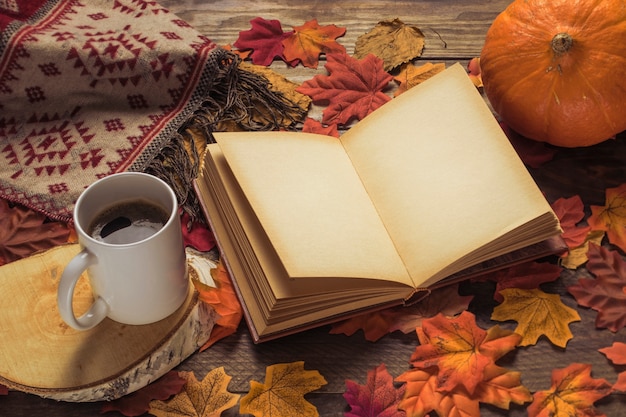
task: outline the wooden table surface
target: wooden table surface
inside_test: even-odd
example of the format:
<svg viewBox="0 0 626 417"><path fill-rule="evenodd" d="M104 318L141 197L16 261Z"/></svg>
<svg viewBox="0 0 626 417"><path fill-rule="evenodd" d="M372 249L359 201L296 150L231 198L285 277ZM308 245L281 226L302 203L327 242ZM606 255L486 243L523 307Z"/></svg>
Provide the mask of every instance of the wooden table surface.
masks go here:
<svg viewBox="0 0 626 417"><path fill-rule="evenodd" d="M285 31L314 18L322 25L334 24L346 28L346 35L338 40L352 54L357 37L373 28L379 21L397 18L422 30L426 37L426 46L420 61L426 62L463 63L480 54L485 34L492 20L509 4L509 0L453 0L365 1L321 0L313 1L261 0L252 2L217 0L161 0L162 4L220 45L231 44L237 39L239 32L250 29L250 20L256 17L280 20ZM408 359L418 343L415 334L391 334L374 343L366 341L361 332L353 336L330 335L328 326L259 345L252 343L244 324L237 332L202 353L197 353L179 366L178 370L193 371L200 380L211 370L221 366L233 377L229 387L230 392L246 394L251 380L263 382L267 365L304 360L306 369L319 371L329 383L305 397L318 408L320 416L341 416L349 409L343 397L346 378L364 384L367 372L384 362L394 378L409 369ZM549 389L551 370L577 361L593 365L593 376L615 382L617 371L597 349L610 346L615 341L626 342L626 330L615 333L594 328L595 311L577 307L582 320L570 326L574 336L565 349L557 348L543 338L534 346L518 349L498 362L504 367L522 372L522 383L532 391ZM604 205L604 189L626 182L626 141L622 138L588 149L563 150L554 160L540 169L531 171L550 201L560 197L581 196L586 204ZM100 404L59 403L12 391L8 396L0 397L0 415L5 417L20 416L99 416ZM465 293L476 295L469 308L477 317L478 325L486 329L498 324L513 329L515 323L496 323L489 319L494 304L489 286L473 284L462 287ZM564 271L560 280L546 287L547 292L561 292L564 304L577 308L576 302L564 289L588 273L582 268L576 271ZM322 61L319 69L287 68L283 62L274 63L271 67L299 83L324 71ZM626 407L626 397L615 394L597 403L599 409L610 416L619 416ZM526 416L525 407L513 406L509 412L486 406L481 408L481 416ZM226 416L239 415L236 407L222 414Z"/></svg>

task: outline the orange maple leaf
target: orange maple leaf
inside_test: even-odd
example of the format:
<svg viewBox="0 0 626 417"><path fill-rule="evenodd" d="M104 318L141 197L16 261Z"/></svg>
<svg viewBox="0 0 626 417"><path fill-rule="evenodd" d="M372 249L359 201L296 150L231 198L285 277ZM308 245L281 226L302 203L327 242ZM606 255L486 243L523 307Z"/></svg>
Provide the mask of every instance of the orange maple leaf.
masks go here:
<svg viewBox="0 0 626 417"><path fill-rule="evenodd" d="M483 381L477 387L475 395L479 402L496 406L503 409L509 409L510 403L521 404L532 401L532 395L528 389L521 384L521 376L520 372L510 371L504 368L491 364L485 368Z"/></svg>
<svg viewBox="0 0 626 417"><path fill-rule="evenodd" d="M605 206L591 206L591 215L588 219L589 224L593 230L597 230L606 231L609 242L616 245L624 251L626 251L626 183L614 188L608 188L606 191L606 199Z"/></svg>
<svg viewBox="0 0 626 417"><path fill-rule="evenodd" d="M427 416L429 412L434 411L440 416L453 416L480 417L480 403L489 404L504 409L510 409L510 403L523 404L532 400L532 396L529 390L520 383L520 373L507 370L491 363L484 370L483 379L479 382L473 395L469 394L462 385L449 392L440 390L436 366L424 369L413 369L404 373L397 378L396 382L406 382L405 397L399 402L399 408L412 417L422 417Z"/></svg>
<svg viewBox="0 0 626 417"><path fill-rule="evenodd" d="M223 411L235 406L240 398L240 394L235 394L228 392L227 388L230 381L231 377L225 373L224 368L221 367L211 370L200 383L192 372L180 372L179 374L187 380L183 390L167 401L155 400L151 401L149 413L159 417L172 417L176 416L195 417L219 417Z"/></svg>
<svg viewBox="0 0 626 417"><path fill-rule="evenodd" d="M336 42L336 38L345 35L346 28L341 28L334 25L320 26L315 18L300 26L293 27L294 33L282 40L284 48L283 54L287 62L296 60L300 60L306 68L317 68L320 53L345 53L345 47Z"/></svg>
<svg viewBox="0 0 626 417"><path fill-rule="evenodd" d="M614 365L626 365L626 343L614 342L611 347L599 349L599 352L603 353ZM618 374L617 382L613 385L613 389L622 392L626 392L626 371L623 371Z"/></svg>
<svg viewBox="0 0 626 417"><path fill-rule="evenodd" d="M605 379L592 379L591 374L591 365L586 364L574 363L565 368L553 370L551 388L544 391L539 391L534 394L534 399L527 409L529 417L574 416L602 416L593 406L594 402L609 395L613 388Z"/></svg>
<svg viewBox="0 0 626 417"><path fill-rule="evenodd" d="M249 392L241 399L240 412L244 414L248 413L258 417L279 417L304 416L311 417L319 415L315 406L305 400L304 395L321 387L328 383L318 371L308 371L304 369L304 362L298 362L270 365L266 370L266 377L264 385L254 380L250 382L251 387Z"/></svg>
<svg viewBox="0 0 626 417"><path fill-rule="evenodd" d="M422 327L417 329L420 345L415 350L411 357L410 361L413 366L422 369L434 366L438 367L438 383L437 390L452 391L461 385L470 395L474 394L477 386L484 378L485 368L516 347L521 340L521 336L515 333L496 326L486 331L476 326L475 317L472 313L465 311L460 316L453 318L447 318L441 314L423 321Z"/></svg>
<svg viewBox="0 0 626 417"><path fill-rule="evenodd" d="M219 340L235 332L243 316L243 312L230 279L226 270L220 261L215 268L210 270L211 276L217 287L211 287L196 280L192 281L196 289L199 293L199 299L214 308L219 317L216 322L209 339L199 350L203 351Z"/></svg>
<svg viewBox="0 0 626 417"><path fill-rule="evenodd" d="M417 66L411 64L403 65L398 75L393 78L400 84L393 97L396 97L440 72L445 71L445 63L439 63L435 64L431 63L427 63Z"/></svg>
<svg viewBox="0 0 626 417"><path fill-rule="evenodd" d="M423 369L412 369L399 376L395 381L406 383L406 389L404 398L399 402L399 409L404 410L410 417L423 417L428 416L431 411L436 411L437 415L444 416L461 415L454 412L460 408L465 416L480 417L479 405L477 401L471 399L463 389L451 392L441 391L437 388L439 384L436 366Z"/></svg>

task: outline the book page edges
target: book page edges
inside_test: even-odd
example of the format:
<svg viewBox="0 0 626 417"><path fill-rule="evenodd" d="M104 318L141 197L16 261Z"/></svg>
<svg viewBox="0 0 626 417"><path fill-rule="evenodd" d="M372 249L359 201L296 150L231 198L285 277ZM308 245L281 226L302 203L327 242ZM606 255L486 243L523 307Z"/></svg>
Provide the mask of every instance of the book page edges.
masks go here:
<svg viewBox="0 0 626 417"><path fill-rule="evenodd" d="M413 285L408 273L376 210L372 204L341 145L336 138L302 133L280 132L256 132L252 135L244 133L215 133L216 140L231 170L290 277L331 277L364 278L399 282L407 286Z"/></svg>
<svg viewBox="0 0 626 417"><path fill-rule="evenodd" d="M201 179L196 179L193 184L198 195L206 197L200 199L202 208L211 229L217 232L215 236L221 259L229 274L236 295L242 306L242 312L254 343L260 343L320 326L329 324L368 312L401 305L409 295L388 301L374 303L370 300L364 305L345 305L340 309L326 311L317 318L298 317L278 324L268 325L266 320L259 308L247 283L249 278L235 255L233 245L226 236L222 222L215 214L215 209L212 198L208 198L207 191ZM407 295L412 293L412 289L407 289Z"/></svg>
<svg viewBox="0 0 626 417"><path fill-rule="evenodd" d="M243 196L234 196L231 189L230 196L224 202L224 196L210 187L211 181L215 181L208 172L225 161L220 161L218 145L210 145L203 163L203 170L193 184L210 227L214 232L223 261L230 273L237 295L240 300L253 336L260 340L266 332L278 333L308 325L307 323L319 323L332 321L329 316L337 319L353 309L360 310L368 309L374 305L398 305L413 289L404 285L391 289L380 291L387 284L383 281L373 280L367 285L367 280L305 279L291 280L281 268L276 258L272 255L271 244L263 237L258 228L250 227L256 222L247 215L241 216L242 207L235 208L232 213L225 213L224 207L218 208L221 204L228 204L228 200L236 201ZM350 288L374 287L360 295L358 301L332 301L336 298L330 295L326 302L321 302L308 313L297 310L287 314L288 318L276 324L270 323L273 309L281 303L275 297L283 297L287 300L291 297L304 297L308 299L305 294L313 294L326 286L332 292L333 288L337 292L336 297L346 298L350 293ZM237 231L233 232L233 222L237 223L240 216L250 239L246 244L247 238L240 236L236 240ZM263 281L268 278L265 273L271 276L270 280L276 284L271 290L263 289ZM233 181L223 176L214 185ZM268 291L275 292L274 296L262 295ZM254 249L241 249L250 244ZM210 154L217 154L217 159L212 158Z"/></svg>

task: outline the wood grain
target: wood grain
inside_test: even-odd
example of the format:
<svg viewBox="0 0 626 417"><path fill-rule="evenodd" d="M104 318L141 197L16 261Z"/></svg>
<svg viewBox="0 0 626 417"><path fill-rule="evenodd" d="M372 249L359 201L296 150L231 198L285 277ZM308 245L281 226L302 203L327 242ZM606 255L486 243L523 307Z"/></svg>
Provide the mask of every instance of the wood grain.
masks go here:
<svg viewBox="0 0 626 417"><path fill-rule="evenodd" d="M239 32L250 29L250 20L256 17L280 20L285 31L316 17L321 25L335 24L346 28L346 35L339 40L351 54L357 37L368 31L379 21L398 18L421 29L426 36L426 47L421 61L452 63L456 61L464 62L479 55L485 34L493 18L509 4L511 0L417 0L413 1L273 0L246 1L226 0L161 0L161 3L218 44L232 44L237 39ZM375 343L366 341L361 332L351 337L328 334L329 328L325 327L260 345L253 344L244 324L237 332L203 352L195 354L175 369L193 371L200 380L211 370L222 365L232 378L229 391L246 394L252 380L264 382L265 367L276 363L304 360L306 369L318 370L329 383L317 391L305 397L317 407L321 417L340 416L349 409L343 395L346 378L364 384L368 370L384 362L394 377L411 368L408 361L417 344L416 335L394 333ZM522 383L533 391L549 388L551 370L579 361L592 364L594 378L605 378L612 383L616 381L618 369L611 365L597 349L609 346L614 342L626 342L626 331L612 332L595 328L596 311L578 308L582 321L571 325L574 337L565 349L556 348L543 338L534 346L519 349L503 358L498 364L521 373ZM603 204L605 186L626 182L625 137L595 148L559 152L554 161L532 172L550 200L582 194L585 204ZM97 403L59 403L19 392L11 392L9 396L0 397L0 415L8 417L44 415L52 417L98 416L100 407ZM469 309L477 316L478 325L485 329L498 325L513 330L516 323L496 323L490 320L490 313L494 305L492 285L467 283L462 289L463 293L475 295ZM591 276L584 267L574 271L565 271L560 281L543 287L545 291L561 294L563 302L573 308L577 307L575 300L567 293L566 287L575 283L578 278ZM298 83L324 72L323 62L319 69L287 68L283 62L276 62L271 67ZM621 416L626 408L626 395L614 394L596 404L600 411L611 417ZM481 406L481 416L501 417L506 416L521 417L527 415L525 407L513 405L509 411L487 406ZM225 411L222 416L238 416L238 407ZM120 413L107 413L113 417L120 417Z"/></svg>
<svg viewBox="0 0 626 417"><path fill-rule="evenodd" d="M78 402L112 400L144 387L176 366L208 340L215 320L215 311L197 298L198 294L190 283L188 297L182 306L170 316L153 324L134 326L117 323L107 318L92 330L80 331L70 328L61 318L56 305L58 282L65 266L80 250L78 244L67 244L0 267L1 304L0 315L2 342L0 346L0 383L14 389L58 400ZM83 275L74 292L74 311L80 314L88 309L93 300L87 278ZM196 271L198 263L205 259L188 252L190 278L199 279L203 276ZM216 265L207 259L201 267L208 270Z"/></svg>
<svg viewBox="0 0 626 417"><path fill-rule="evenodd" d="M219 45L233 44L237 39L240 31L250 30L250 20L260 16L268 20L275 19L280 21L285 32L292 30L294 26L299 26L312 19L317 19L320 25L335 25L346 28L346 35L338 40L346 47L349 54L353 53L356 39L373 28L379 21L399 19L405 23L420 28L426 37L423 59L467 59L479 55L485 35L492 21L511 2L507 0L479 1L475 0L465 1L436 0L424 1L350 1L341 0L295 1L263 1L245 2L233 0L225 1L189 1L163 0L162 4L195 27L199 32L206 35Z"/></svg>

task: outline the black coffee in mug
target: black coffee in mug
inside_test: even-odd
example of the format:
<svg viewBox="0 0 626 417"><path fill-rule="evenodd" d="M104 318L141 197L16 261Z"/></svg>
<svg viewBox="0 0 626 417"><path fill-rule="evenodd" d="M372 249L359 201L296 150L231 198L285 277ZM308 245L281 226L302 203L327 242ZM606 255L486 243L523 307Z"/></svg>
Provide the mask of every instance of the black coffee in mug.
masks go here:
<svg viewBox="0 0 626 417"><path fill-rule="evenodd" d="M101 211L94 219L87 230L87 233L96 240L111 244L128 244L138 242L147 238L155 234L168 222L169 214L163 208L156 204L146 200L131 200L118 203Z"/></svg>

